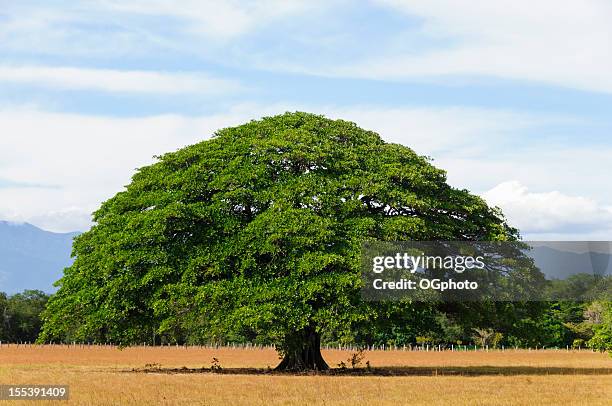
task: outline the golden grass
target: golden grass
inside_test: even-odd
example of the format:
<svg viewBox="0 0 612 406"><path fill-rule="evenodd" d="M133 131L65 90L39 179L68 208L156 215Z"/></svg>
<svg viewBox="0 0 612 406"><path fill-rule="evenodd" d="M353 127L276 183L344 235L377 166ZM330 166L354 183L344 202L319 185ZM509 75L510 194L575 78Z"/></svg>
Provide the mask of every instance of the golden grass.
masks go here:
<svg viewBox="0 0 612 406"><path fill-rule="evenodd" d="M112 347L12 346L3 345L0 349L0 384L66 384L71 386L71 400L50 403L89 405L143 405L147 404L188 405L196 404L207 405L297 405L310 404L343 405L449 404L456 405L531 405L535 404L566 405L610 405L612 397L612 359L608 355L583 351L546 351L436 352L372 351L365 354L373 367L413 368L414 376L349 376L252 374L248 375L199 373L181 374L131 372L132 368L142 368L147 364L161 364L161 368L198 368L210 366L212 357L218 358L224 368L264 368L277 365L278 357L272 349L252 349L162 348L140 347L121 350ZM349 357L350 351L324 350L324 356L332 367ZM461 367L476 376L441 376L450 370L463 373ZM10 401L4 403L14 405L35 403Z"/></svg>

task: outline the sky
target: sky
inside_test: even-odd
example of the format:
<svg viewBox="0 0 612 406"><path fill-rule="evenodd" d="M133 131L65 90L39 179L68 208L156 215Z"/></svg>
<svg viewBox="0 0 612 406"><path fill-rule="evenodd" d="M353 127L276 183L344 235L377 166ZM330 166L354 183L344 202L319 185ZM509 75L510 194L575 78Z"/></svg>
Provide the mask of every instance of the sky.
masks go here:
<svg viewBox="0 0 612 406"><path fill-rule="evenodd" d="M612 80L612 2L605 0L550 1L386 0L358 1L338 0L170 1L162 0L22 1L0 0L0 220L31 223L52 232L83 231L90 227L91 212L129 183L135 169L154 162L154 156L205 140L218 129L286 111L307 111L355 121L359 126L378 132L386 141L400 143L433 159L433 164L447 171L450 185L472 191L503 210L511 225L518 227L526 240L612 240Z"/></svg>

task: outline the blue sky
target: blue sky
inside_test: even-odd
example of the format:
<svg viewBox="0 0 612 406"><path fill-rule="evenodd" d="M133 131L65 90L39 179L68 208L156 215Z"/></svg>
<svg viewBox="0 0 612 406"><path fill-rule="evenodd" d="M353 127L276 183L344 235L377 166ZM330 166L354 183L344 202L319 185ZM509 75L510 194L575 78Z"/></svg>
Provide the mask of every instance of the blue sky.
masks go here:
<svg viewBox="0 0 612 406"><path fill-rule="evenodd" d="M354 121L362 127L378 131L385 140L405 144L448 171L449 182L456 187L467 188L502 208L511 222L529 239L612 239L612 189L607 185L612 166L612 26L612 3L603 0L555 1L502 0L487 2L460 0L316 1L80 1L0 1L0 219L26 221L53 231L85 230L89 225L89 213L128 183L134 168L153 162L152 156L208 138L216 129L288 110L305 110Z"/></svg>

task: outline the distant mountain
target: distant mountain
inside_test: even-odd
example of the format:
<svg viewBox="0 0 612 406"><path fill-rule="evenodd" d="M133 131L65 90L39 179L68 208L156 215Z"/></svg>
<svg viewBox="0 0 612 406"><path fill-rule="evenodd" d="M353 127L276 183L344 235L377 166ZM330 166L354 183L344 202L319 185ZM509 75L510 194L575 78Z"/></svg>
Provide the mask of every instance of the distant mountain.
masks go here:
<svg viewBox="0 0 612 406"><path fill-rule="evenodd" d="M545 275L549 279L565 279L572 275L580 273L585 273L593 275L612 275L612 255L608 253L590 252L578 253L564 250L564 245L571 248L574 245L582 246L586 243L560 242L550 242L550 246L537 246L527 253L530 257L534 259L536 265Z"/></svg>
<svg viewBox="0 0 612 406"><path fill-rule="evenodd" d="M13 294L28 289L38 289L49 293L56 291L52 284L62 276L64 268L71 265L72 261L70 257L73 238L79 234L75 232L71 233L56 233L45 231L27 223L13 223L0 221L0 291Z"/></svg>

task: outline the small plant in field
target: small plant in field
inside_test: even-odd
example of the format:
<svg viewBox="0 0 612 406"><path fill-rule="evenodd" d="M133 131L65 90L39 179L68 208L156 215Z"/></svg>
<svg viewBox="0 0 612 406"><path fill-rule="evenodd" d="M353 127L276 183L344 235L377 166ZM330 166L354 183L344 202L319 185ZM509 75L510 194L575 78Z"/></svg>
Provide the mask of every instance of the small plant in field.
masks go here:
<svg viewBox="0 0 612 406"><path fill-rule="evenodd" d="M339 368L343 370L347 369L347 364L343 361L341 361L341 362L337 364Z"/></svg>
<svg viewBox="0 0 612 406"><path fill-rule="evenodd" d="M211 371L216 372L220 372L222 369L222 367L218 358L214 357L212 358Z"/></svg>
<svg viewBox="0 0 612 406"><path fill-rule="evenodd" d="M157 363L149 363L145 364L145 369L154 370L160 370L161 368L161 364Z"/></svg>
<svg viewBox="0 0 612 406"><path fill-rule="evenodd" d="M491 340L491 344L493 348L499 348L500 345L503 339L503 334L499 332L495 332L492 337Z"/></svg>
<svg viewBox="0 0 612 406"><path fill-rule="evenodd" d="M350 364L353 369L358 368L364 358L363 349L361 349L355 353L352 354L348 360Z"/></svg>
<svg viewBox="0 0 612 406"><path fill-rule="evenodd" d="M500 341L504 336L500 334L498 337L496 332L492 329L488 329L474 328L474 332L473 339L476 344L482 347L489 345L493 345L493 343L496 339Z"/></svg>

